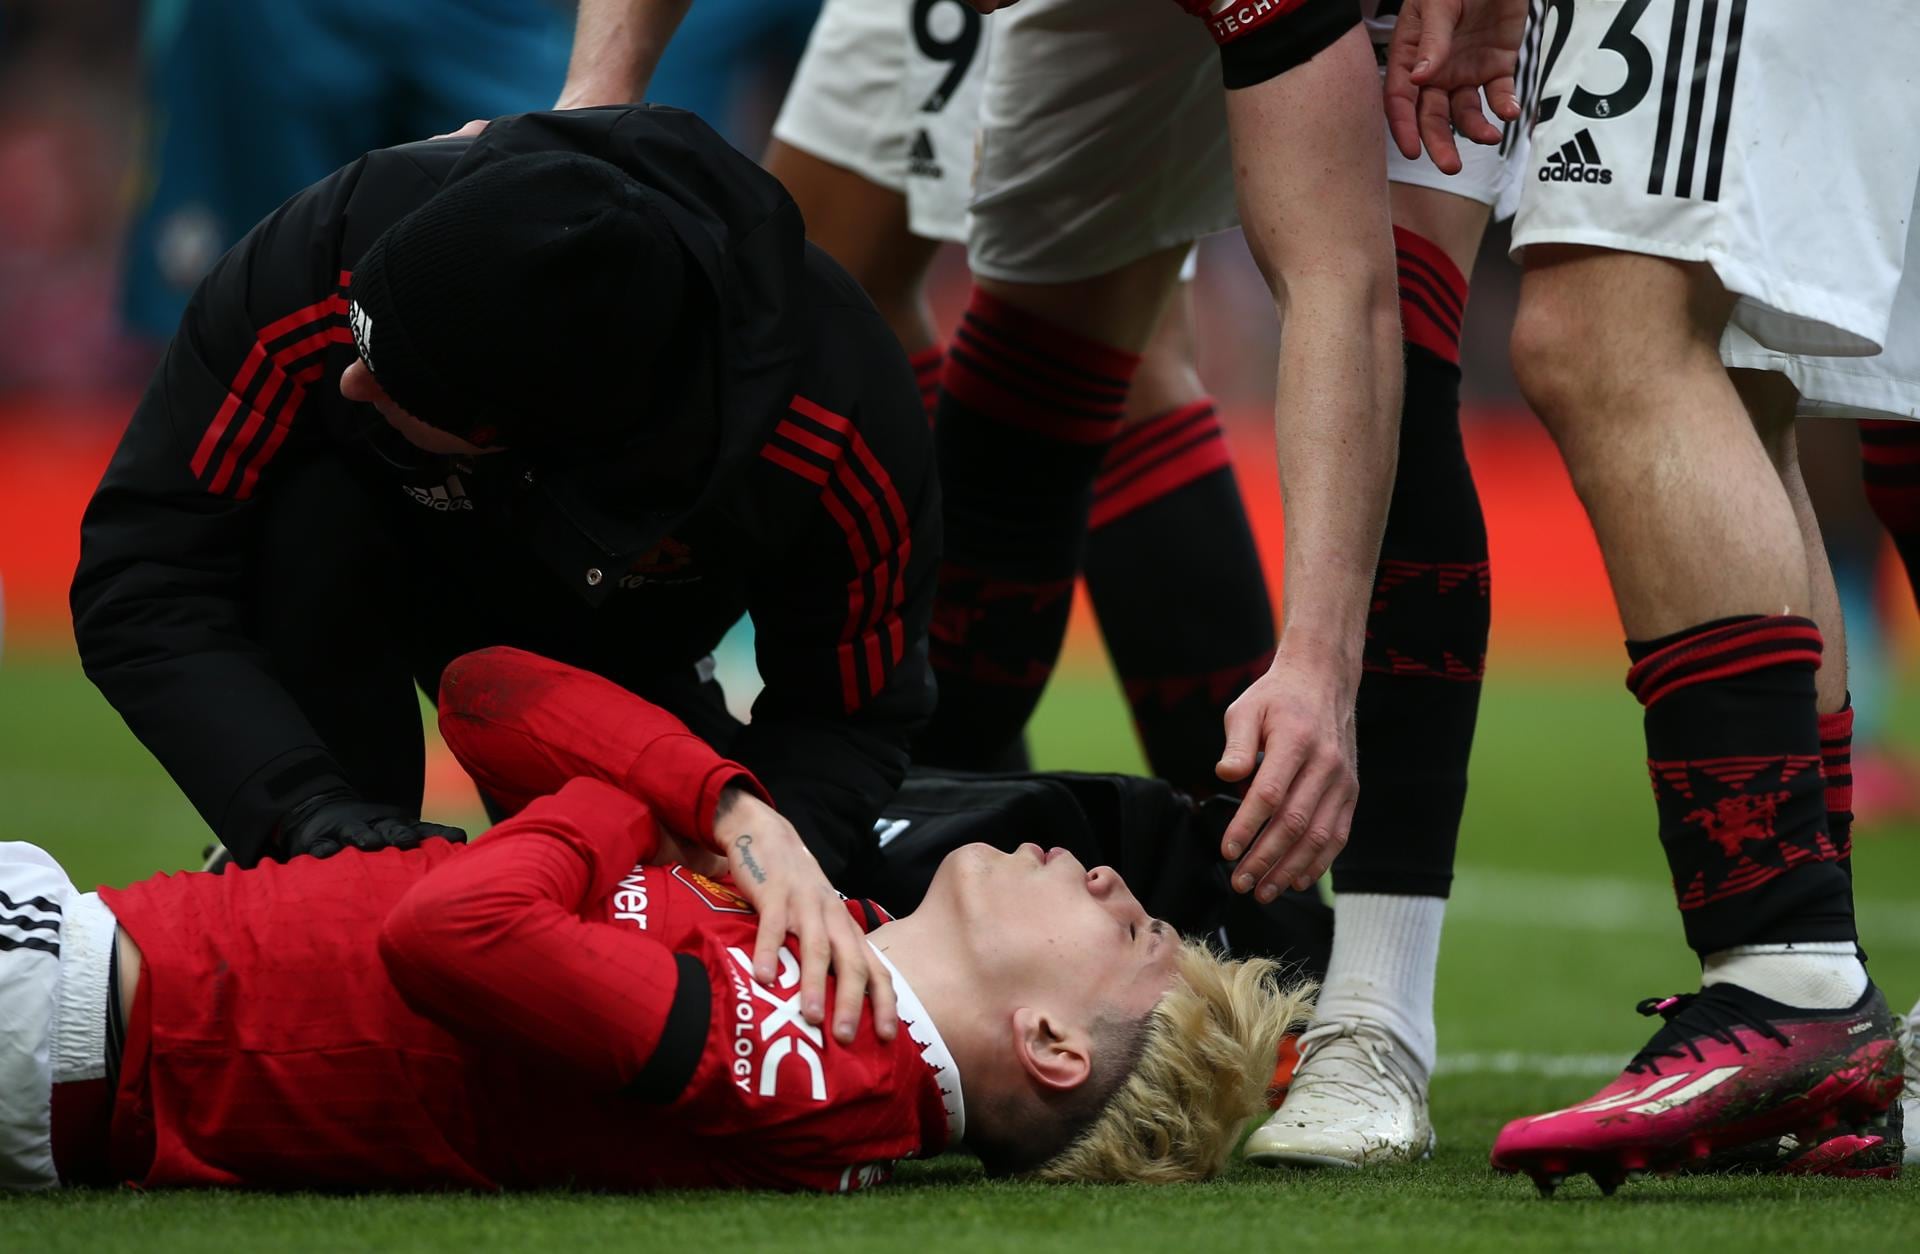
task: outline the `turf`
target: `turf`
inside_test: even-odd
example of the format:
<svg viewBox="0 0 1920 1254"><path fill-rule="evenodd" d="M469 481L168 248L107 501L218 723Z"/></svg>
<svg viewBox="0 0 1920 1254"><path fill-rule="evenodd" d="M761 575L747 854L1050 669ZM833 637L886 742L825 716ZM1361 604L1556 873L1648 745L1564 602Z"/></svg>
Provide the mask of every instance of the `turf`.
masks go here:
<svg viewBox="0 0 1920 1254"><path fill-rule="evenodd" d="M1489 1172L1485 1150L1506 1118L1584 1097L1648 1034L1631 1007L1639 997L1687 988L1697 976L1681 941L1652 828L1636 711L1612 671L1510 669L1488 686L1438 988L1442 1062L1433 1090L1440 1151L1424 1165L1359 1174L1275 1174L1241 1166L1216 1184L1175 1189L1055 1188L984 1182L966 1159L906 1165L893 1185L851 1199L691 1194L638 1199L562 1194L505 1197L265 1196L85 1191L0 1200L0 1251L405 1250L774 1248L1161 1251L1181 1248L1466 1249L1913 1248L1920 1230L1920 1177L1889 1183L1693 1177L1639 1182L1604 1200L1584 1178L1542 1203L1528 1183ZM193 863L206 837L197 818L58 647L15 644L0 667L0 839L30 839L56 853L81 882L117 882ZM1863 933L1877 978L1902 1010L1920 993L1920 827L1864 829L1856 853ZM1033 729L1042 765L1125 769L1139 766L1118 693L1099 674L1069 673L1056 682ZM1920 744L1920 705L1906 689L1894 696L1894 734Z"/></svg>

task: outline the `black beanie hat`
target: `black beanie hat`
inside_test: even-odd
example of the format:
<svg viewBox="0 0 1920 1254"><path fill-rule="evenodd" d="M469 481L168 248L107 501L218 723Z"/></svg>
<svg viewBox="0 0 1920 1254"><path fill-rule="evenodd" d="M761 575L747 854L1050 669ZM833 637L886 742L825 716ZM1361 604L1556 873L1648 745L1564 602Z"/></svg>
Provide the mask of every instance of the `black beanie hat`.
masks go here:
<svg viewBox="0 0 1920 1254"><path fill-rule="evenodd" d="M600 442L631 429L663 390L655 365L671 366L675 331L684 321L689 266L651 191L608 162L574 152L518 155L483 167L444 188L381 233L352 270L350 320L359 354L393 402L428 424L479 444L554 445Z"/></svg>

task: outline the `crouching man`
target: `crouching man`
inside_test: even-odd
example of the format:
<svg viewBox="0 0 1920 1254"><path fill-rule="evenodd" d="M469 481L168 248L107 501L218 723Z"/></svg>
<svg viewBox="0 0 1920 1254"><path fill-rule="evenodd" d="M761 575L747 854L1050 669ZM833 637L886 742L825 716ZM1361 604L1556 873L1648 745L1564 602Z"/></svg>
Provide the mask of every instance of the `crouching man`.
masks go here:
<svg viewBox="0 0 1920 1254"><path fill-rule="evenodd" d="M606 680L508 648L458 659L442 681L442 728L464 766L520 812L471 847L442 841L209 875L189 872L84 895L34 846L0 844L0 1036L0 1180L17 1187L130 1180L146 1185L284 1188L749 1187L850 1190L885 1179L894 1160L968 1147L993 1171L1064 1180L1198 1180L1223 1166L1246 1119L1261 1111L1277 1038L1305 1014L1304 990L1279 987L1271 962L1223 962L1147 915L1115 873L1028 845L1009 855L976 844L949 856L919 909L897 919L858 899L844 908L865 932L873 977L897 1002L902 1032L886 1041L863 1006L849 1041L811 1026L807 1010L856 973L790 941L785 920L755 912L810 860L751 774L713 752L676 719Z"/></svg>

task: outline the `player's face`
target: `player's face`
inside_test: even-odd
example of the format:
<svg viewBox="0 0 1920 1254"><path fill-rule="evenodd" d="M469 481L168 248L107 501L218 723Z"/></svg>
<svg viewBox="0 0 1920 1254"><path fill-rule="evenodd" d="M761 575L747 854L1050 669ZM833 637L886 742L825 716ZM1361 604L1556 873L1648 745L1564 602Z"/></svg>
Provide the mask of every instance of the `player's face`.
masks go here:
<svg viewBox="0 0 1920 1254"><path fill-rule="evenodd" d="M449 456L475 456L500 451L498 447L482 447L425 423L402 408L391 399L362 360L357 359L343 372L339 391L348 399L373 405L387 423L411 444L427 452Z"/></svg>
<svg viewBox="0 0 1920 1254"><path fill-rule="evenodd" d="M1013 987L1068 1004L1078 1003L1090 1016L1113 1012L1133 1018L1148 1012L1172 982L1181 941L1173 928L1149 915L1112 867L1086 868L1064 849L1045 850L1027 843L1009 855L985 845L969 846L951 855L929 889L929 897L946 893L957 907L969 946L988 960L990 967Z"/></svg>

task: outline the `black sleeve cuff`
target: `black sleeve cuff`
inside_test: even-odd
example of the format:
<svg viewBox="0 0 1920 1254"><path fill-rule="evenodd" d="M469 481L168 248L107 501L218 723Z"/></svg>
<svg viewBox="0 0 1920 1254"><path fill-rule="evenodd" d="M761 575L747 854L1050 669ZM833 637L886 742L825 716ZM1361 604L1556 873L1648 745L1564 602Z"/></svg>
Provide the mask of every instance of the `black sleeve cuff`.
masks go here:
<svg viewBox="0 0 1920 1254"><path fill-rule="evenodd" d="M1244 0L1240 4L1218 13L1208 21L1220 49L1223 86L1230 90L1258 85L1307 62L1358 25L1361 19L1357 0L1309 0L1290 12L1260 21L1261 0Z"/></svg>
<svg viewBox="0 0 1920 1254"><path fill-rule="evenodd" d="M626 1096L646 1103L664 1105L678 1099L691 1081L705 1048L711 1012L711 983L704 965L693 955L681 953L675 955L678 977L674 997L657 1046L644 1068L624 1090Z"/></svg>

